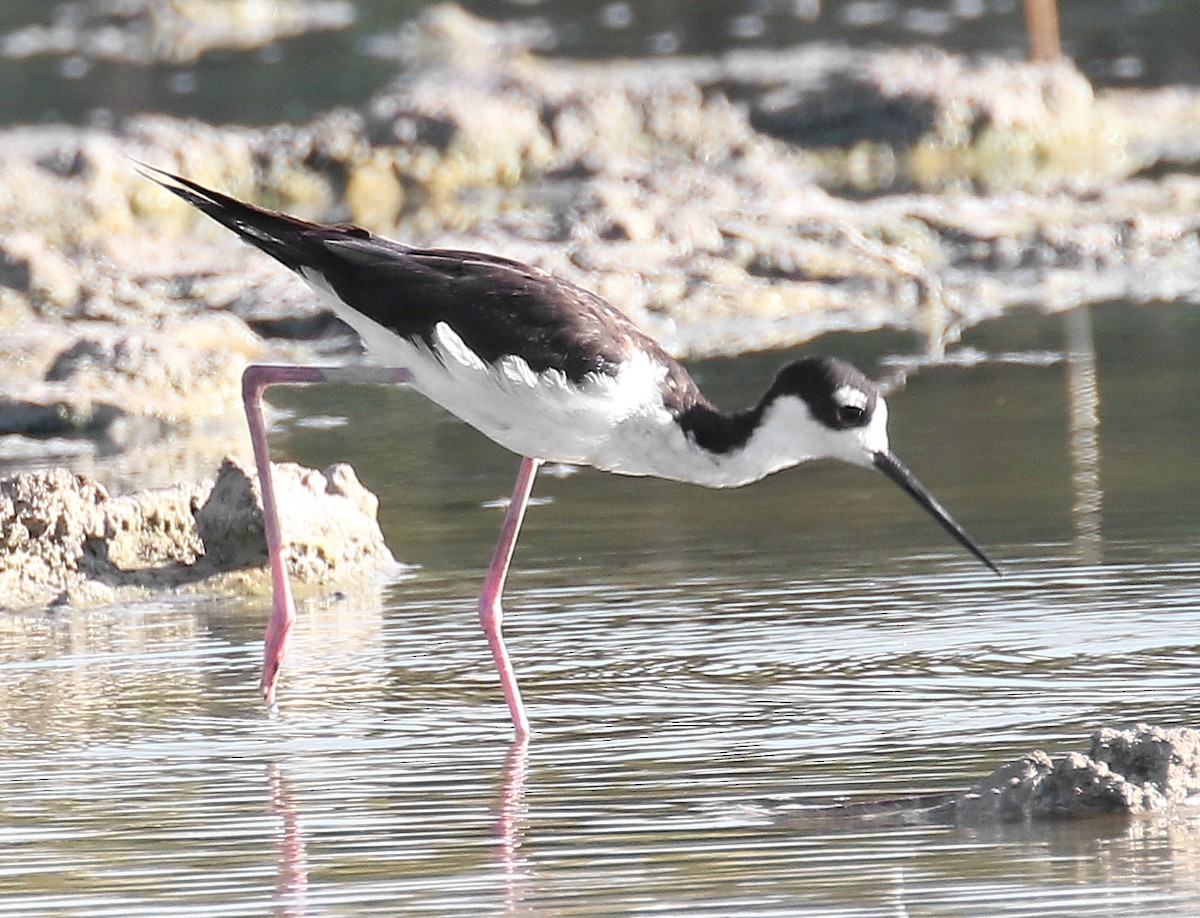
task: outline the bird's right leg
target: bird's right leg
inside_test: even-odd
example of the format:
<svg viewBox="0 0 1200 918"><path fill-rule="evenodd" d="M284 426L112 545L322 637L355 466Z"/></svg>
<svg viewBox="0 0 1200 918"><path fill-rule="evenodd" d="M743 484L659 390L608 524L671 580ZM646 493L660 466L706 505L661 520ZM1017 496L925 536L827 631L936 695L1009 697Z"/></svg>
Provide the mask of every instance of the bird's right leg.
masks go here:
<svg viewBox="0 0 1200 918"><path fill-rule="evenodd" d="M250 365L242 376L242 395L262 497L264 526L272 584L272 611L265 637L261 691L268 704L273 704L279 669L286 654L290 634L295 621L295 606L287 574L278 510L271 474L270 458L262 409L262 395L269 386L326 383L359 384L402 384L411 380L411 374L404 368L353 367L318 367L287 365Z"/></svg>
<svg viewBox="0 0 1200 918"><path fill-rule="evenodd" d="M529 502L534 480L542 460L523 457L497 545L485 579L484 587L478 603L480 620L492 652L518 741L524 741L529 736L529 724L512 664L504 641L502 629L503 620L502 595L518 535Z"/></svg>

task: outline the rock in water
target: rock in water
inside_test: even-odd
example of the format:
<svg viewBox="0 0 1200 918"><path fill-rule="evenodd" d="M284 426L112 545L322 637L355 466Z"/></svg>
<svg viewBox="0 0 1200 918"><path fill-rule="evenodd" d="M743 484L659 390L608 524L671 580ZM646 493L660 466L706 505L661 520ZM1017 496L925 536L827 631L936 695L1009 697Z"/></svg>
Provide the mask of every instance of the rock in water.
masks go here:
<svg viewBox="0 0 1200 918"><path fill-rule="evenodd" d="M959 824L999 823L1049 818L1075 818L1116 813L1133 814L1162 810L1185 800L1200 791L1200 732L1186 727L1166 728L1138 724L1126 731L1104 728L1093 734L1090 754L1070 753L1055 760L1039 749L999 768L981 782L954 798L948 806Z"/></svg>
<svg viewBox="0 0 1200 918"><path fill-rule="evenodd" d="M291 575L305 582L325 582L390 565L395 560L387 547L377 522L378 499L360 483L350 464L338 463L321 472L292 463L279 463L272 466L284 541L284 553ZM266 553L261 494L257 475L231 459L225 459L205 504L195 514L196 529L205 547L205 559L223 572L265 564Z"/></svg>
<svg viewBox="0 0 1200 918"><path fill-rule="evenodd" d="M227 458L215 480L112 497L103 486L88 477L60 469L23 473L0 481L0 607L16 609L59 604L87 606L133 598L152 590L178 588L209 580L216 590L243 584L247 578L220 580L221 575L262 566L266 559L258 476ZM360 484L351 467L341 463L321 472L292 464L273 466L283 512L285 555L292 576L302 583L321 584L367 576L395 562L376 521L378 500Z"/></svg>

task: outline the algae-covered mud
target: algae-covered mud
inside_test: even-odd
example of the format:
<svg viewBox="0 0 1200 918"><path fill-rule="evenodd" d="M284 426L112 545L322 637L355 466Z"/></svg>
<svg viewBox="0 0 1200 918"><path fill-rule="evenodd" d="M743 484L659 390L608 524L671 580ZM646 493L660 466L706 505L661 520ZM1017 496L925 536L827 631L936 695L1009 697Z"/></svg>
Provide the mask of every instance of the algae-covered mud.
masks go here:
<svg viewBox="0 0 1200 918"><path fill-rule="evenodd" d="M0 523L5 563L0 572L0 607L18 608L54 605L85 607L143 598L155 590L189 588L200 582L227 590L264 586L255 572L266 562L260 489L256 475L227 460L213 480L111 497L103 486L84 475L72 475L62 469L21 473L0 481ZM377 499L359 483L352 469L344 463L319 472L281 463L272 472L289 536L286 561L291 575L305 583L351 582L395 564L376 522Z"/></svg>
<svg viewBox="0 0 1200 918"><path fill-rule="evenodd" d="M1172 295L1189 284L1187 249L1200 104L1188 88L1096 91L1072 64L1026 65L998 58L971 60L931 50L865 52L819 45L697 58L589 64L537 56L506 31L443 5L411 24L394 49L397 78L354 108L336 108L303 123L256 129L147 116L127 118L112 129L19 128L4 135L4 233L32 233L7 242L6 317L115 319L220 307L248 317L269 272L260 271L135 174L129 156L172 169L309 218L347 219L410 239L480 246L527 258L595 287L685 355L795 343L828 326L912 325L926 305L970 318L1021 300L1067 305L1132 289L1144 296Z"/></svg>

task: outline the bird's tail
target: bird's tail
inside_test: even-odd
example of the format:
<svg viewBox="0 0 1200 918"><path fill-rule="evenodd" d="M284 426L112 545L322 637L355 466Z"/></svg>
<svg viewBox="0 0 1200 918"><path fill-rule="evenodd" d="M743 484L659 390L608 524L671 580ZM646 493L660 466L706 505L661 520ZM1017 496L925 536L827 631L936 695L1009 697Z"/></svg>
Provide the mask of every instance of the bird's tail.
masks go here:
<svg viewBox="0 0 1200 918"><path fill-rule="evenodd" d="M138 161L138 172L180 198L293 270L299 270L304 262L303 254L307 235L322 228L315 224L252 205L208 188L194 181Z"/></svg>

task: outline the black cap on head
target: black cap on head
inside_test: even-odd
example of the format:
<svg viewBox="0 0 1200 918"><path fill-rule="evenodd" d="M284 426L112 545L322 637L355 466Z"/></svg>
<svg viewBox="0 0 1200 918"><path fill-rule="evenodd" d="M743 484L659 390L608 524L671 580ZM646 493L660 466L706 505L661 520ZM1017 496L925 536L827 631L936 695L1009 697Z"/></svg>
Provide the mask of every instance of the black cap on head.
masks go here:
<svg viewBox="0 0 1200 918"><path fill-rule="evenodd" d="M814 356L800 359L784 367L779 373L764 399L765 405L781 395L792 395L803 399L816 419L831 429L838 430L864 426L870 421L880 397L878 389L861 371L847 362L832 357Z"/></svg>

